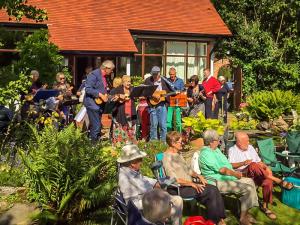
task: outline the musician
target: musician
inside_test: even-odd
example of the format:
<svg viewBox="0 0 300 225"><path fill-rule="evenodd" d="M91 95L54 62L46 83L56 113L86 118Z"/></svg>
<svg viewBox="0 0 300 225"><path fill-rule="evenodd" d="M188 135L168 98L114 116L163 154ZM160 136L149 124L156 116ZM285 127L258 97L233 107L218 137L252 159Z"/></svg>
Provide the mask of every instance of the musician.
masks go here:
<svg viewBox="0 0 300 225"><path fill-rule="evenodd" d="M137 119L137 114L134 99L129 97L132 89L131 84L131 79L129 75L124 75L122 78L122 84L119 86L111 90L110 95L112 96L112 100L115 100L115 104L112 113L113 120L112 129L112 140L114 144L118 143L127 142L136 143L135 132L135 127Z"/></svg>
<svg viewBox="0 0 300 225"><path fill-rule="evenodd" d="M32 84L31 85L29 89L28 94L34 94L36 93L38 89L42 88L43 86L39 79L39 72L36 70L32 70L30 75L31 75Z"/></svg>
<svg viewBox="0 0 300 225"><path fill-rule="evenodd" d="M215 94L218 92L221 87L221 86L218 80L212 75L211 74L209 69L208 68L204 70L204 79L202 83L203 86L205 91L206 96L205 105L205 116L208 120L208 118L217 119L218 117L218 106L216 96Z"/></svg>
<svg viewBox="0 0 300 225"><path fill-rule="evenodd" d="M167 126L166 127L167 119L167 112L166 101L161 101L161 102L154 106L149 104L150 124L150 140L157 140L158 138L158 126L159 128L160 136L160 140L164 141L166 140ZM165 78L160 75L160 68L157 66L153 66L151 70L151 77L145 80L144 84L147 85L158 85L156 91L160 91L164 90L168 93L174 91L174 88L173 88L171 83ZM155 99L160 99L161 95L156 92L151 96Z"/></svg>
<svg viewBox="0 0 300 225"><path fill-rule="evenodd" d="M231 90L230 89L226 82L226 80L224 76L219 76L218 79L221 85L221 89L216 94L218 102L219 114L221 114L223 118L225 124L226 122L227 124L227 114L228 104L228 100L230 93Z"/></svg>
<svg viewBox="0 0 300 225"><path fill-rule="evenodd" d="M177 131L181 133L182 128L181 119L181 107L177 106L170 106L168 107L167 118L167 129L168 131L172 130L173 126L173 116L175 110L176 131ZM176 74L176 69L173 67L172 66L169 70L169 76L168 81L173 85L175 90L178 91L183 91L184 89L184 83L182 79L177 77Z"/></svg>
<svg viewBox="0 0 300 225"><path fill-rule="evenodd" d="M101 117L104 109L105 103L100 104L101 105L96 104L95 99L98 98L102 99L105 102L108 100L107 93L108 84L106 78L106 77L110 75L115 67L112 61L107 60L102 63L100 68L93 71L90 74L87 78L85 86L86 95L84 100L84 104L87 109L87 111L90 123L90 137L93 142L97 141L100 135L101 127Z"/></svg>
<svg viewBox="0 0 300 225"><path fill-rule="evenodd" d="M194 116L195 118L200 111L201 111L205 117L205 103L206 97L204 92L204 88L201 83L200 85L199 83L199 79L198 75L194 75L190 77L189 82L189 86L187 92L187 98L189 105L190 109L189 110L189 116Z"/></svg>

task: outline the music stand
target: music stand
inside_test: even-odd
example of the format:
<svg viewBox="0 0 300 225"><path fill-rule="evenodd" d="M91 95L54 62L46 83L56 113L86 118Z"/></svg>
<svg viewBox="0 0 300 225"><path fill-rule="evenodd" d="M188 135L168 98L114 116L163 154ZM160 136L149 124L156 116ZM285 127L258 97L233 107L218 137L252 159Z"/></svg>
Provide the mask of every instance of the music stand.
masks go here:
<svg viewBox="0 0 300 225"><path fill-rule="evenodd" d="M51 97L55 97L59 95L59 91L54 89L49 89L51 90L38 90L34 96L33 101L35 102L39 102L41 100L45 100Z"/></svg>
<svg viewBox="0 0 300 225"><path fill-rule="evenodd" d="M141 86L134 87L131 92L130 95L130 97L151 97L155 91L157 89L158 85L139 85Z"/></svg>

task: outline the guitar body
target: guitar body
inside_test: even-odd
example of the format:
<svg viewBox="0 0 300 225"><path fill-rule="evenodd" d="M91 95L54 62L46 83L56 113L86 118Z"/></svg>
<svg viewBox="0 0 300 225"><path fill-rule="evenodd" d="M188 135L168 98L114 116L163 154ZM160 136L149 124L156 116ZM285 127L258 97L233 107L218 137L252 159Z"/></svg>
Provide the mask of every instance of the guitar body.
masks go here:
<svg viewBox="0 0 300 225"><path fill-rule="evenodd" d="M150 104L154 106L160 103L161 102L166 100L166 96L167 92L164 90L160 90L162 91L155 91L153 94L153 96L156 96L149 99Z"/></svg>

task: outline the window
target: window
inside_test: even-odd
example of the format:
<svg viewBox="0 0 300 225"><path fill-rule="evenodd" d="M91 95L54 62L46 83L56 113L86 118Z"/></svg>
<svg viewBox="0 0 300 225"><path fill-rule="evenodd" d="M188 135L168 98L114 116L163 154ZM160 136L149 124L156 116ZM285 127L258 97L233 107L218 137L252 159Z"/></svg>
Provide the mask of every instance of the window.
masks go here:
<svg viewBox="0 0 300 225"><path fill-rule="evenodd" d="M206 67L207 57L207 43L201 42L182 41L156 40L136 39L135 41L138 51L134 58L131 62L131 75L143 75L150 72L153 66L157 66L161 67L162 73L164 75L169 75L167 74L171 66L176 68L177 72L177 76L185 80L187 80L190 76L194 75L198 75L200 80L204 79L203 78L203 71Z"/></svg>

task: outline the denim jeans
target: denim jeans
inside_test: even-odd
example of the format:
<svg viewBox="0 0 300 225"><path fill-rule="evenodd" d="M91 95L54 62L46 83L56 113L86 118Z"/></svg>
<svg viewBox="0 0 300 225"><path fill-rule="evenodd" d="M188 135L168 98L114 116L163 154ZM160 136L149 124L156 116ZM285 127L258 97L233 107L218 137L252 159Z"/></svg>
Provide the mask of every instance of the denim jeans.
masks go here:
<svg viewBox="0 0 300 225"><path fill-rule="evenodd" d="M99 110L87 108L87 112L90 123L90 137L93 142L96 142L98 139L100 135L101 127L101 119L103 110L100 108Z"/></svg>
<svg viewBox="0 0 300 225"><path fill-rule="evenodd" d="M165 141L166 140L167 128L167 109L165 105L165 104L160 103L158 106L149 108L150 120L150 140L157 140L158 138L158 127L159 129L160 139L161 141Z"/></svg>

